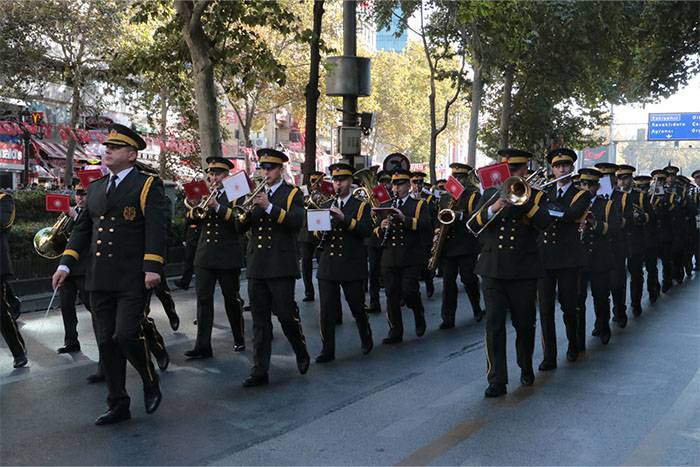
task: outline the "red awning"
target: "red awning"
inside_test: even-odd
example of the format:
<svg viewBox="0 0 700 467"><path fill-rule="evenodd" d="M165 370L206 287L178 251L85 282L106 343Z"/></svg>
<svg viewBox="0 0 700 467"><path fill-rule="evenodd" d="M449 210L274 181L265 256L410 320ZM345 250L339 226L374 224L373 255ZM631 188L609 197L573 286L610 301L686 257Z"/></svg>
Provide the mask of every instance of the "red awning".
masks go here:
<svg viewBox="0 0 700 467"><path fill-rule="evenodd" d="M57 159L67 159L67 147L63 144L51 142L34 138L32 138L32 141L38 149L45 153L47 157ZM82 147L76 146L74 154L74 160L81 162L85 162L91 159L98 159L98 156L96 156L90 152L86 152Z"/></svg>

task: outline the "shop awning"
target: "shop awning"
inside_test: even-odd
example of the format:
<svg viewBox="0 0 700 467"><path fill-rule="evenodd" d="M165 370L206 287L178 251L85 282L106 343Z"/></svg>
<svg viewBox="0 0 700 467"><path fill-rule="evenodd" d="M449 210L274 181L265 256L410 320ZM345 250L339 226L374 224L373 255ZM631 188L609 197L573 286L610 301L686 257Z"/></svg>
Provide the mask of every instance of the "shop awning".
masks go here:
<svg viewBox="0 0 700 467"><path fill-rule="evenodd" d="M61 159L67 159L67 147L63 144L32 138L32 142L43 152L50 158ZM89 160L99 159L100 158L90 152L86 152L82 147L76 146L74 154L74 160L85 162Z"/></svg>

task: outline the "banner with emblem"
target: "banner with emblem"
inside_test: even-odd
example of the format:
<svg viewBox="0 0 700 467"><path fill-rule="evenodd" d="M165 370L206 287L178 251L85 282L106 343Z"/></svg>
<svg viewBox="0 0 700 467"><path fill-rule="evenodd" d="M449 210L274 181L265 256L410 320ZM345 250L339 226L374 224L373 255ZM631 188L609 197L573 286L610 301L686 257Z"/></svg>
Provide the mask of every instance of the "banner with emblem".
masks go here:
<svg viewBox="0 0 700 467"><path fill-rule="evenodd" d="M463 185L455 178L453 176L449 176L445 185L445 190L455 199L459 199L463 193L465 189Z"/></svg>
<svg viewBox="0 0 700 467"><path fill-rule="evenodd" d="M486 190L490 188L497 188L511 176L509 166L507 162L502 162L483 167L477 170L478 176L481 184L482 190Z"/></svg>
<svg viewBox="0 0 700 467"><path fill-rule="evenodd" d="M61 194L57 194L47 193L45 196L45 210L48 212L62 212L67 213L70 208L70 199L69 195Z"/></svg>
<svg viewBox="0 0 700 467"><path fill-rule="evenodd" d="M210 192L207 183L203 180L199 180L183 184L183 189L184 189L186 198L193 201L196 201L204 197L208 196Z"/></svg>
<svg viewBox="0 0 700 467"><path fill-rule="evenodd" d="M383 203L390 200L391 197L386 187L382 184L378 185L371 189L374 197L379 203Z"/></svg>
<svg viewBox="0 0 700 467"><path fill-rule="evenodd" d="M233 201L252 192L251 191L248 175L244 171L240 171L225 178L222 182L224 190L227 196L228 200Z"/></svg>
<svg viewBox="0 0 700 467"><path fill-rule="evenodd" d="M324 194L328 196L333 196L335 195L335 191L333 187L333 183L329 181L325 180L322 180L320 186L320 191Z"/></svg>
<svg viewBox="0 0 700 467"><path fill-rule="evenodd" d="M329 209L308 209L307 212L307 225L308 231L331 231L331 215Z"/></svg>
<svg viewBox="0 0 700 467"><path fill-rule="evenodd" d="M97 169L89 169L78 171L77 174L81 184L86 190L90 183L100 178L104 175L100 169L96 168Z"/></svg>

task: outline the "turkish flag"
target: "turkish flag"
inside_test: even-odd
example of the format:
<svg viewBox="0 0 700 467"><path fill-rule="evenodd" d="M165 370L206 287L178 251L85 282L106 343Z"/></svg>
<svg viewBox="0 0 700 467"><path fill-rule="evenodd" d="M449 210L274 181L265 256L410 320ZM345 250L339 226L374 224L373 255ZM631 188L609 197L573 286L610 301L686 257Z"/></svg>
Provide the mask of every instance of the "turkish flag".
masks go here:
<svg viewBox="0 0 700 467"><path fill-rule="evenodd" d="M70 207L70 199L69 195L61 194L53 194L47 193L45 196L45 210L48 212L68 212Z"/></svg>
<svg viewBox="0 0 700 467"><path fill-rule="evenodd" d="M200 180L183 184L183 188L185 192L187 199L192 200L198 200L209 195L209 189L207 184L204 180Z"/></svg>
<svg viewBox="0 0 700 467"><path fill-rule="evenodd" d="M81 184L86 191L90 183L102 177L103 175L102 171L98 168L99 169L90 169L79 171L77 174Z"/></svg>
<svg viewBox="0 0 700 467"><path fill-rule="evenodd" d="M461 183L455 178L451 176L449 176L445 186L446 191L456 200L460 198L465 189Z"/></svg>
<svg viewBox="0 0 700 467"><path fill-rule="evenodd" d="M320 186L320 191L325 194L329 196L334 196L335 194L335 190L334 190L332 182L326 180L322 180Z"/></svg>
<svg viewBox="0 0 700 467"><path fill-rule="evenodd" d="M493 187L496 188L500 186L506 179L510 177L510 170L507 161L486 166L479 169L477 171L483 191Z"/></svg>
<svg viewBox="0 0 700 467"><path fill-rule="evenodd" d="M371 189L374 197L379 203L383 203L390 200L391 197L388 191L384 185L379 185Z"/></svg>

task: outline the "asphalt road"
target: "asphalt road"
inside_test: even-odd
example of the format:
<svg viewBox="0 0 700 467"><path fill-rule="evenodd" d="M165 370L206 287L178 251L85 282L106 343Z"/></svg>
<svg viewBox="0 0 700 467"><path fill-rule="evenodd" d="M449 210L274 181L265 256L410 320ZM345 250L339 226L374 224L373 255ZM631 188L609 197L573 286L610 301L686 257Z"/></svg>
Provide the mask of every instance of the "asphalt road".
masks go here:
<svg viewBox="0 0 700 467"><path fill-rule="evenodd" d="M130 368L127 385L132 397L132 421L109 427L95 427L92 422L105 408L106 387L86 384L85 377L94 371L97 352L87 312L80 310L79 323L83 353L70 356L54 353L62 343L62 323L59 312L24 314L21 328L30 349L30 368L15 370L3 341L0 353L0 462L4 465L190 465L195 464L260 465L464 465L700 465L700 280L695 278L663 295L654 306L644 301L645 312L622 330L614 328L611 342L606 348L590 337L586 354L575 363L567 363L560 349L559 369L546 373L537 372L534 387L521 387L515 362L513 330L509 327L509 395L496 400L483 399L486 383L482 325L471 320L465 295L461 292L457 329L438 331L441 285L433 298L426 300L428 331L423 338L415 338L410 310L405 311L406 334L404 344L388 347L378 343L388 330L383 315L370 316L377 346L369 356L362 356L356 329L347 310L344 324L338 328L336 362L323 365L313 364L307 375L298 375L293 353L276 323L270 385L246 390L240 386L251 365L252 322L246 312L247 353L233 353L233 342L218 295L213 343L215 358L202 361L187 361L182 353L193 346L194 292L174 292L182 328L173 334L156 299L151 313L166 339L173 363L161 376L164 401L154 416L144 414L139 377ZM317 303L301 303L302 321L312 357L320 351ZM560 317L559 349L567 348ZM542 357L538 344L535 367ZM296 295L302 296L299 280ZM589 328L593 321L589 305Z"/></svg>

